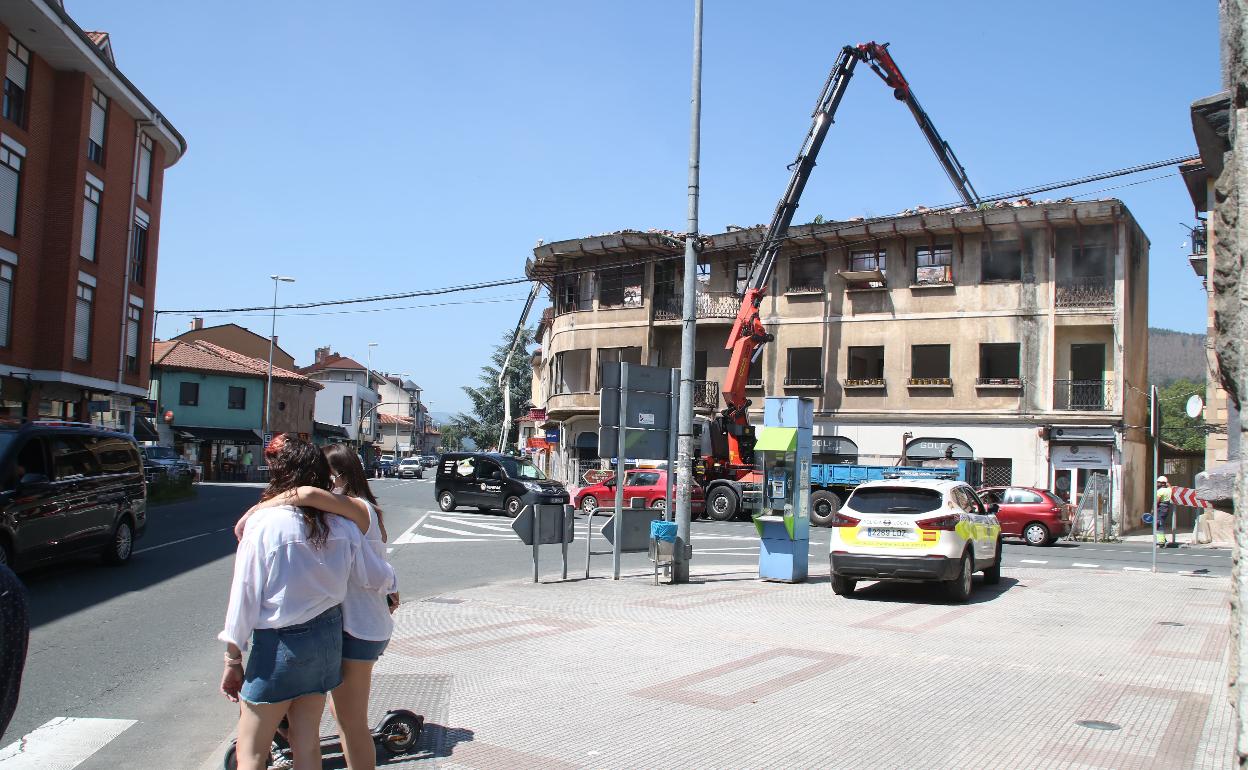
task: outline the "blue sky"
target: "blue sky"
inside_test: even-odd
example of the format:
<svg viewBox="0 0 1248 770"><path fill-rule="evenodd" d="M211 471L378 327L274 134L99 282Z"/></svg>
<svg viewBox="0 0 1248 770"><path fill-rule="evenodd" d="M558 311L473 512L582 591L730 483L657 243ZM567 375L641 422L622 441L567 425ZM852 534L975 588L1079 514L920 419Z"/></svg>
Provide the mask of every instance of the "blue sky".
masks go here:
<svg viewBox="0 0 1248 770"><path fill-rule="evenodd" d="M65 0L69 11L84 28L110 31L119 65L188 139L191 150L166 176L157 297L161 309L265 305L272 300L272 272L299 279L282 287L281 301L315 301L518 277L534 244L627 228L685 228L692 0L493 2L271 2L154 3L129 0ZM885 40L925 107L984 195L1194 152L1188 104L1219 89L1216 4L1119 0L1098 2L833 3L810 0L707 0L705 12L701 230L768 221L808 124L811 107L842 44ZM442 298L388 303L402 311L278 317L279 342L303 364L322 343L363 360L374 341L373 367L412 374L436 412L466 408L459 385L473 381L490 348L519 315L523 285ZM957 198L904 107L865 67L853 79L795 220L887 214L919 204L944 204ZM1197 333L1205 330L1204 294L1186 262L1184 223L1192 222L1192 205L1177 174L1088 197L1122 197L1151 239L1150 324ZM1048 196L1080 195L1173 172L1159 171ZM211 319L232 320L267 335L270 318L265 314ZM162 316L156 334L165 338L187 327L186 317Z"/></svg>

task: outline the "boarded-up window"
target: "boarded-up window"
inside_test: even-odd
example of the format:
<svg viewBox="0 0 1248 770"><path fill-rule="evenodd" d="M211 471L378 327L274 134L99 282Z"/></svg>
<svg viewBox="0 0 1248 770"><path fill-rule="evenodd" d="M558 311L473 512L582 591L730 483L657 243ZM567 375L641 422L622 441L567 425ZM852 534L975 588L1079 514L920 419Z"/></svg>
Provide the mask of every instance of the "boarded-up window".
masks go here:
<svg viewBox="0 0 1248 770"><path fill-rule="evenodd" d="M87 284L79 283L77 287L77 294L75 314L73 357L79 360L88 360L90 356L90 350L94 289Z"/></svg>

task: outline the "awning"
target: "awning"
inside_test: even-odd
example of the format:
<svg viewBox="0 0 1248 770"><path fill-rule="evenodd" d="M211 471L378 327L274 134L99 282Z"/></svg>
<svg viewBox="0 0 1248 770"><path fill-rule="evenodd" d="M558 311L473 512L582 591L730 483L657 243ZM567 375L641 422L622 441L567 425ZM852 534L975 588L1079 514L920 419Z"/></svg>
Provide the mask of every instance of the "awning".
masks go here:
<svg viewBox="0 0 1248 770"><path fill-rule="evenodd" d="M906 446L906 457L911 460L964 459L974 459L973 451L968 444L960 440L949 438L920 437L909 442Z"/></svg>
<svg viewBox="0 0 1248 770"><path fill-rule="evenodd" d="M1113 444L1115 440L1115 432L1113 426L1050 426L1049 437L1052 442Z"/></svg>
<svg viewBox="0 0 1248 770"><path fill-rule="evenodd" d="M835 455L858 456L859 448L855 442L843 436L835 435L825 435L823 436L814 436L812 440L814 453Z"/></svg>
<svg viewBox="0 0 1248 770"><path fill-rule="evenodd" d="M790 452L795 451L796 447L797 428L793 427L764 426L755 447L755 451Z"/></svg>
<svg viewBox="0 0 1248 770"><path fill-rule="evenodd" d="M319 436L348 438L349 434L340 426L318 422L314 422L314 434Z"/></svg>
<svg viewBox="0 0 1248 770"><path fill-rule="evenodd" d="M134 434L136 439L140 441L158 441L159 437L157 431L148 418L141 416L136 416Z"/></svg>
<svg viewBox="0 0 1248 770"><path fill-rule="evenodd" d="M243 429L190 426L174 426L173 430L180 438L201 441L250 445L256 445L260 443L260 438L256 431Z"/></svg>

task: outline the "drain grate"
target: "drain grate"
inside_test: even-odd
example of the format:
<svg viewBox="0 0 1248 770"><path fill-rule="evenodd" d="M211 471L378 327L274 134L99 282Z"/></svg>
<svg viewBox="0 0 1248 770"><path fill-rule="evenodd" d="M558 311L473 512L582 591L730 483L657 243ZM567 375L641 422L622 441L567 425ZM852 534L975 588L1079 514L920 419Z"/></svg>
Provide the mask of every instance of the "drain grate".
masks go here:
<svg viewBox="0 0 1248 770"><path fill-rule="evenodd" d="M465 599L446 597L430 597L420 601L427 603L448 604L457 604L464 603Z"/></svg>
<svg viewBox="0 0 1248 770"><path fill-rule="evenodd" d="M1159 621L1158 625L1174 627L1181 627L1185 625L1185 624L1179 622L1171 621Z"/></svg>
<svg viewBox="0 0 1248 770"><path fill-rule="evenodd" d="M1110 722L1095 720L1078 720L1076 724L1086 728L1105 731L1116 731L1121 729L1120 725Z"/></svg>

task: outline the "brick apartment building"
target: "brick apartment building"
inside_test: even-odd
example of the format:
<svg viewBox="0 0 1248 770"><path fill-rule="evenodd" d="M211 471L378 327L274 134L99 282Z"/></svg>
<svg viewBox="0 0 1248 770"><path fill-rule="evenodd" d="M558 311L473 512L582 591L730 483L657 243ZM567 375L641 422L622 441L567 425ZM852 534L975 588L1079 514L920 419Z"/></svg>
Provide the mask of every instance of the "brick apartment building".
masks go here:
<svg viewBox="0 0 1248 770"><path fill-rule="evenodd" d="M115 64L108 34L82 30L56 0L7 0L0 5L0 79L4 85L0 121L0 411L11 416L92 420L132 430L134 405L148 395L152 324L164 171L186 153L186 141Z"/></svg>

